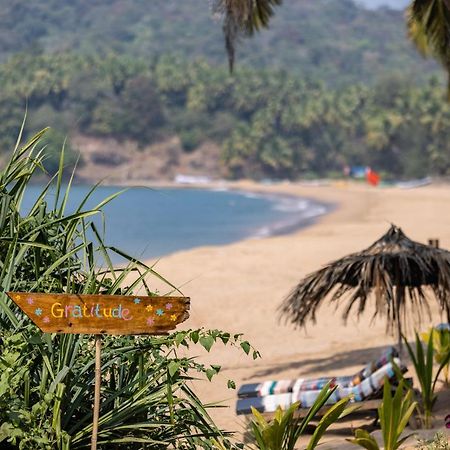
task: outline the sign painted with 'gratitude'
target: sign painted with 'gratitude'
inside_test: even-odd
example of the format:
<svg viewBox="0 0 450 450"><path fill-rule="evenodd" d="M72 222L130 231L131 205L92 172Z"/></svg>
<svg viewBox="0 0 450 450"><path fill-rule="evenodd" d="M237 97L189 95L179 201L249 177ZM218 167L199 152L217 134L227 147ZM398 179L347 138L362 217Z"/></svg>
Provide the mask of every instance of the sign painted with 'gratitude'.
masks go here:
<svg viewBox="0 0 450 450"><path fill-rule="evenodd" d="M189 317L190 299L185 297L129 296L100 295L53 294L12 292L7 294L43 332L52 333L91 334L114 334L119 335L160 334L168 332Z"/></svg>

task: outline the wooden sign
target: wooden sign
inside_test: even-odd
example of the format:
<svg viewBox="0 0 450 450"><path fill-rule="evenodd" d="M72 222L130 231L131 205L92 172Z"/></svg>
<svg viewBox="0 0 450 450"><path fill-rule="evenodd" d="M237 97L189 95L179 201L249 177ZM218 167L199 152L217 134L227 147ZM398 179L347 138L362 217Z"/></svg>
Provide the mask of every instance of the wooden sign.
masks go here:
<svg viewBox="0 0 450 450"><path fill-rule="evenodd" d="M185 297L164 297L100 295L52 294L13 292L6 293L43 332L48 333L92 334L125 335L145 335L164 334L173 329L189 317L190 299Z"/></svg>

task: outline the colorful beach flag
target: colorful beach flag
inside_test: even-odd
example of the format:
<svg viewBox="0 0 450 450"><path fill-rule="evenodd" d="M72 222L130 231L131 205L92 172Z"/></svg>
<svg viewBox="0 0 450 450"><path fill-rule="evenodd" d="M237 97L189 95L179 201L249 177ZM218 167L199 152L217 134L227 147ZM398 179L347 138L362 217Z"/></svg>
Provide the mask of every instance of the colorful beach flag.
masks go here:
<svg viewBox="0 0 450 450"><path fill-rule="evenodd" d="M366 179L368 183L374 186L376 186L379 184L380 180L380 175L376 172L371 169L372 168L367 168L366 173Z"/></svg>

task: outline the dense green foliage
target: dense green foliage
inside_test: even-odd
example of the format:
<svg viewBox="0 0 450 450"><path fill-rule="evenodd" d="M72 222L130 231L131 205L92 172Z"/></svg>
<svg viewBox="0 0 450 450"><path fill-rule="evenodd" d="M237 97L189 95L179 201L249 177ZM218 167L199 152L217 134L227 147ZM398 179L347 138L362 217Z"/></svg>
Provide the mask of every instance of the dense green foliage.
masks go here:
<svg viewBox="0 0 450 450"><path fill-rule="evenodd" d="M404 435L403 433L411 417L418 404L413 400L413 391L407 388L405 393L405 385L403 379L399 384L393 396L391 390L393 389L386 378L383 389L383 400L381 405L378 409L378 412L382 434L383 444L382 448L386 450L396 450L407 440L410 435ZM368 450L380 450L380 446L376 440L367 430L361 429L355 430L355 437L351 442Z"/></svg>
<svg viewBox="0 0 450 450"><path fill-rule="evenodd" d="M70 184L62 188L63 158L53 181L44 187L29 211L22 211L22 201L34 173L41 170L45 154L35 148L42 143L43 131L22 148L18 146L0 173L0 443L1 449L36 450L64 450L88 448L92 429L92 414L94 367L92 336L41 333L4 293L8 291L130 295L138 289L150 296L152 279L158 278L170 292L176 291L175 287L161 277L155 270L115 249L106 247L91 217L101 214L103 206L120 194L114 194L91 209L85 209L85 201L94 192L94 188L72 214L65 211L70 195ZM160 337L103 337L102 400L100 407L99 447L104 449L119 448L129 450L176 448L212 448L212 437L225 448L230 447L228 442L209 416L208 409L194 393L188 381L200 377L211 378L219 372L221 366L200 364L197 360L177 350L197 343L209 351L216 342L236 346L256 358L258 354L240 334L232 335L215 330L191 330ZM113 252L123 255L125 263L122 268L113 269L109 256Z"/></svg>
<svg viewBox="0 0 450 450"><path fill-rule="evenodd" d="M367 165L394 175L414 177L429 174L447 175L450 171L450 127L450 107L443 99L443 92L436 79L418 87L401 76L390 76L381 80L373 87L354 85L333 89L318 81L297 77L281 71L238 68L234 76L230 77L226 67L216 69L203 61L188 62L172 57L163 57L151 64L143 60L110 54L103 58L64 53L53 55L21 54L0 65L1 101L0 113L6 120L0 122L0 135L3 149L14 141L16 124L23 113L24 104L28 103L30 128L39 129L46 121L60 134L72 132L123 139L133 139L145 145L175 133L180 136L185 151L192 151L207 139L221 144L224 173L232 177L298 177L306 174L325 175L332 171L341 171L345 165ZM49 141L50 149L55 147L55 138Z"/></svg>
<svg viewBox="0 0 450 450"><path fill-rule="evenodd" d="M416 46L419 52L425 56L430 56L439 61L446 71L448 79L447 90L447 98L450 102L450 53L449 49L450 41L449 33L450 23L450 2L447 0L425 1L421 0L412 0L407 12L408 31L409 37Z"/></svg>
<svg viewBox="0 0 450 450"><path fill-rule="evenodd" d="M104 54L112 51L152 61L159 56L178 52L191 60L200 57L225 67L226 58L220 21L213 17L211 5L215 4L215 0L98 0L94 2L83 0L13 0L2 3L2 13L0 17L0 60L21 51L40 48L47 52L72 50L84 54ZM292 70L302 76L314 76L334 84L372 80L388 70L405 72L410 76L423 76L426 69L436 65L422 60L407 39L403 12L386 9L367 11L350 0L298 0L284 2L283 6L276 9L276 14L270 22L270 28L239 45L237 57L238 64L246 64L254 67L269 66Z"/></svg>
<svg viewBox="0 0 450 450"><path fill-rule="evenodd" d="M0 19L0 84L0 156L13 142L26 104L29 109L29 130L37 130L49 124L54 131L48 136L49 158L44 164L51 173L57 168L57 153L66 134L77 134L137 141L142 147L175 134L179 136L184 150L190 152L206 141L213 141L221 147L222 176L278 177L321 176L339 172L347 165L367 165L396 177L417 177L430 174L448 175L450 171L449 141L449 108L443 100L443 91L439 80L429 77L437 73L435 64L421 59L407 39L403 12L386 9L367 10L348 0L326 0L285 2L270 21L270 28L239 45L237 70L232 78L228 73L221 26L212 16L214 1L121 0L88 2L84 0L39 0L33 1L15 0L4 5ZM68 163L73 164L76 158L68 141L66 154ZM120 155L111 155L112 161L121 161Z"/></svg>
<svg viewBox="0 0 450 450"><path fill-rule="evenodd" d="M321 391L306 415L302 418L296 416L296 412L300 406L300 402L296 402L284 411L278 407L272 420L266 420L262 414L252 407L253 418L251 422L251 432L254 439L256 448L260 450L295 450L298 446L299 439L306 434L307 428L312 425L312 421L317 419L317 414L321 408L325 406L328 400L336 390L337 386L331 388L329 382ZM352 408L346 409L350 401L350 397L346 397L331 406L319 421L308 443L304 446L305 450L314 450L319 444L324 434L329 427L339 419L351 412Z"/></svg>
<svg viewBox="0 0 450 450"><path fill-rule="evenodd" d="M450 352L450 329L439 329L431 328L429 332L423 333L422 332L420 336L423 342L427 345L431 338L433 341L433 347L434 353L435 363L440 364L447 359L448 361L447 365L442 369L445 387L450 387L450 360L449 356Z"/></svg>
<svg viewBox="0 0 450 450"><path fill-rule="evenodd" d="M431 329L431 333L427 342L425 348L418 334L416 333L415 347L408 343L407 339L403 337L405 343L418 380L420 385L420 410L422 423L424 428L432 428L432 414L435 403L437 399L436 388L437 382L442 371L446 368L450 361L450 349L447 349L447 353L443 355L440 360L438 368L434 372L434 335L435 331Z"/></svg>

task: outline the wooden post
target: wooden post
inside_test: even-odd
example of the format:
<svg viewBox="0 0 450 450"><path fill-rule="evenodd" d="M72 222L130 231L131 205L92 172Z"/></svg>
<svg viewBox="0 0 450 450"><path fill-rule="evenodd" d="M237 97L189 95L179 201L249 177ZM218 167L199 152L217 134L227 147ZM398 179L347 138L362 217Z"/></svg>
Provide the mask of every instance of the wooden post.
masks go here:
<svg viewBox="0 0 450 450"><path fill-rule="evenodd" d="M402 357L403 355L403 345L402 332L400 312L402 302L404 301L404 287L397 284L395 288L395 304L397 323L398 344L399 350L399 356Z"/></svg>
<svg viewBox="0 0 450 450"><path fill-rule="evenodd" d="M102 335L95 335L95 385L94 396L93 419L93 425L91 445L91 450L97 450L98 423L99 421L100 397L101 375L101 343Z"/></svg>
<svg viewBox="0 0 450 450"><path fill-rule="evenodd" d="M189 297L159 296L141 296L97 295L16 292L7 292L7 294L38 327L43 333L86 334L95 335L95 384L93 414L93 424L91 444L91 450L97 450L99 421L101 377L101 345L102 335L161 335L166 334L189 317L190 301Z"/></svg>

